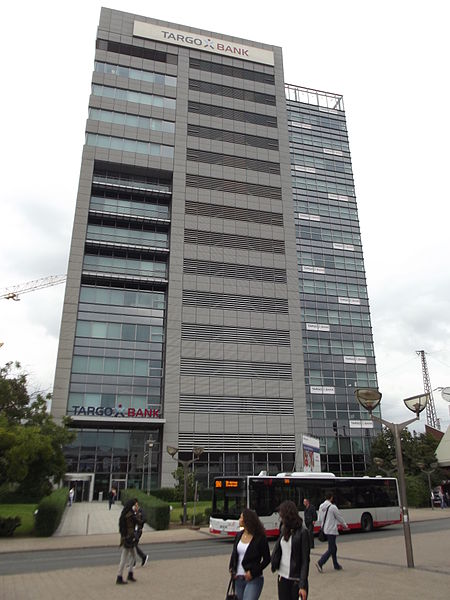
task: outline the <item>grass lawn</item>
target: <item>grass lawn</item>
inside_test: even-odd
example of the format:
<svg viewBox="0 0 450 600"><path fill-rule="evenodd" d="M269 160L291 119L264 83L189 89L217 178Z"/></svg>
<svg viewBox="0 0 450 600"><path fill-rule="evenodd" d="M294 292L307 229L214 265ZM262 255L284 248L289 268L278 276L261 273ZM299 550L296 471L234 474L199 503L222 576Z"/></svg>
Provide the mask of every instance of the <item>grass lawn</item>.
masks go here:
<svg viewBox="0 0 450 600"><path fill-rule="evenodd" d="M180 524L183 513L183 507L181 503L177 501L178 502L171 502L172 510L170 514L170 522L176 524ZM200 501L196 503L196 516L204 512L206 508L211 508L211 501ZM187 502L187 510L188 518L191 519L193 515L194 502Z"/></svg>
<svg viewBox="0 0 450 600"><path fill-rule="evenodd" d="M37 508L37 504L0 504L0 517L20 517L21 521L21 525L15 530L13 536L28 536L33 535L34 521L34 512Z"/></svg>

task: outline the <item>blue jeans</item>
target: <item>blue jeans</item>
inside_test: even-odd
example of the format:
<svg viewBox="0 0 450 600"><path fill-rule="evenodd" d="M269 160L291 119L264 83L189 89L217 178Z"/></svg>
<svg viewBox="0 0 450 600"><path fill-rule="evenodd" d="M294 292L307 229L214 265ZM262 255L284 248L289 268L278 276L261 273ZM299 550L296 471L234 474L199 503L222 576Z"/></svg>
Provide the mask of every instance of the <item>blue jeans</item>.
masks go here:
<svg viewBox="0 0 450 600"><path fill-rule="evenodd" d="M322 566L326 563L330 556L332 557L333 565L335 569L339 569L339 564L337 560L337 554L336 535L327 534L328 548L326 552L322 555L318 562L319 565Z"/></svg>
<svg viewBox="0 0 450 600"><path fill-rule="evenodd" d="M258 600L262 591L264 583L264 576L259 576L249 581L244 580L246 579L238 577L235 581L235 590L238 600Z"/></svg>

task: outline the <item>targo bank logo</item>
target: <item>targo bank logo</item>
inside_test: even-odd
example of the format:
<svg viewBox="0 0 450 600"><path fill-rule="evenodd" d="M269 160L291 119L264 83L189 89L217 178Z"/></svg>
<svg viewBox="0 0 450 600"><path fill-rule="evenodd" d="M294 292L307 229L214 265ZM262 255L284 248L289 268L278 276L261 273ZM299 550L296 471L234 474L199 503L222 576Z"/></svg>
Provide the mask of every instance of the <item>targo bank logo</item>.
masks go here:
<svg viewBox="0 0 450 600"><path fill-rule="evenodd" d="M106 407L84 406L73 406L73 416L101 416L119 418L160 418L159 409L155 408L136 409L131 407L125 408L120 404L116 407Z"/></svg>
<svg viewBox="0 0 450 600"><path fill-rule="evenodd" d="M180 43L198 47L204 49L210 49L235 55L244 56L248 57L249 56L247 48L226 44L207 38L195 37L182 34L176 34L170 31L162 30L162 32L164 39Z"/></svg>

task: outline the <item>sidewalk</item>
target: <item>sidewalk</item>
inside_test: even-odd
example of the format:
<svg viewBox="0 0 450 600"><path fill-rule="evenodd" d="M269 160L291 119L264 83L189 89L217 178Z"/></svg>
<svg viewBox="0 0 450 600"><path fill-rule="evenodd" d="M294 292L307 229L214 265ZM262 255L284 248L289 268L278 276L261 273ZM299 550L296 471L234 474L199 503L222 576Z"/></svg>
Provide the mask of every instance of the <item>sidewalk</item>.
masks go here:
<svg viewBox="0 0 450 600"><path fill-rule="evenodd" d="M122 506L116 503L109 512L107 503L91 502L93 503L76 503L66 509L61 523L58 529L52 537L46 538L29 537L25 538L16 537L8 538L0 538L0 553L12 552L67 549L76 548L95 548L119 546L118 520ZM197 540L205 536L210 536L208 526L200 529L178 528L160 531L155 531L146 525L141 540L141 544L164 543L178 543ZM409 509L411 523L433 519L450 518L450 509L429 509Z"/></svg>
<svg viewBox="0 0 450 600"><path fill-rule="evenodd" d="M413 534L415 569L407 569L403 536L376 539L357 534L344 544L338 544L338 555L344 570L336 573L328 562L322 575L316 571L314 564L327 545L318 543L312 552L309 581L310 589L309 600L411 600L419 597L428 600L441 600L447 596L450 588L450 536L447 529L437 533ZM33 600L43 598L47 600L98 600L106 597L110 600L121 600L125 597L135 600L161 600L165 598L185 600L223 600L228 579L228 556L212 556L152 562L152 550L150 550L150 562L146 567L136 569L137 583L115 586L116 566L66 569L50 572L0 577L0 600ZM145 543L164 541L182 542L191 539L200 539L207 534L205 530L196 531L179 529L162 532L147 532ZM267 568L261 600L273 600L277 597L275 576ZM450 511L411 511L412 521L450 517ZM117 545L117 534L94 534L83 537L85 545L96 546L100 538L109 538ZM62 548L62 541L70 540L72 548L79 536L52 537L53 548ZM1 545L8 545L13 539Z"/></svg>

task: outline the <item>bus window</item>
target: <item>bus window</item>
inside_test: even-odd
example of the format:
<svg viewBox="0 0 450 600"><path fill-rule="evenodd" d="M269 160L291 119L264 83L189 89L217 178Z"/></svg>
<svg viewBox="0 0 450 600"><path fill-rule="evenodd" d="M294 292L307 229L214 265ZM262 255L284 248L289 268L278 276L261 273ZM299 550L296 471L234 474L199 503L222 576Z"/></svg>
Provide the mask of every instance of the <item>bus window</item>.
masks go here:
<svg viewBox="0 0 450 600"><path fill-rule="evenodd" d="M245 479L227 479L223 479L215 480L215 484L213 498L212 516L216 518L231 519L238 519L243 510L246 506L246 492Z"/></svg>

